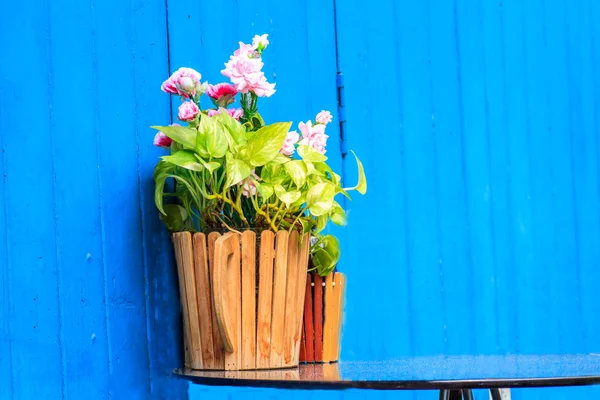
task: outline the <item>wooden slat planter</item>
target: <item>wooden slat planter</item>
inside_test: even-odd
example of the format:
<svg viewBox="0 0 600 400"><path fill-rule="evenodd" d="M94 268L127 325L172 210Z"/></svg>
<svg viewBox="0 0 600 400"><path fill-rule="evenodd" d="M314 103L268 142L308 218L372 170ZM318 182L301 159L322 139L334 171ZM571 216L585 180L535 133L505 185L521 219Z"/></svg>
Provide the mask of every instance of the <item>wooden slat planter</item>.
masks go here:
<svg viewBox="0 0 600 400"><path fill-rule="evenodd" d="M308 274L305 290L303 327L300 354L300 362L311 363L327 363L339 361L342 318L343 320L343 307L345 288L345 274L335 272L323 278L316 273Z"/></svg>
<svg viewBox="0 0 600 400"><path fill-rule="evenodd" d="M173 234L174 247L178 270L184 334L185 366L194 369L225 370L246 370L284 368L298 365L303 327L302 315L304 310L310 239L308 233L301 239L297 233L263 231L258 239L255 232L245 231L240 235L236 233L210 234L182 232ZM257 238L261 245L257 249Z"/></svg>

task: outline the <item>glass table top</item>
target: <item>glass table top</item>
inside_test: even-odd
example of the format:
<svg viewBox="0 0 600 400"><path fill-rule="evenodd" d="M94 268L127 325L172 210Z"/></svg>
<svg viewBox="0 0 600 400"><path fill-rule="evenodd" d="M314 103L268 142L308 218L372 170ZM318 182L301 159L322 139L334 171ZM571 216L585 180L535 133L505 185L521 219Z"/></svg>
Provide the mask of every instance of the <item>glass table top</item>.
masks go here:
<svg viewBox="0 0 600 400"><path fill-rule="evenodd" d="M407 357L390 360L364 361L343 361L331 364L302 364L298 368L277 370L241 371L205 371L180 369L175 371L175 375L199 384L217 386L268 387L279 388L328 389L362 388L369 389L459 389L572 386L600 384L600 354L580 354L576 355L532 355Z"/></svg>

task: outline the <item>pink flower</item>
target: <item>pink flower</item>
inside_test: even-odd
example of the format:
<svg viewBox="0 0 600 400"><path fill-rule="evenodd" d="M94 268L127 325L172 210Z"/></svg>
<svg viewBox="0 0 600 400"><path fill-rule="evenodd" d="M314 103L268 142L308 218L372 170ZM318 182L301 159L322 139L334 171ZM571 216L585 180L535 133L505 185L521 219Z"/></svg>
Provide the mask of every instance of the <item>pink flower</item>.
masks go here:
<svg viewBox="0 0 600 400"><path fill-rule="evenodd" d="M194 69L182 67L173 73L161 86L161 90L167 93L180 95L187 98L191 95L194 96L198 90L201 90L202 86L200 82L201 74L194 70Z"/></svg>
<svg viewBox="0 0 600 400"><path fill-rule="evenodd" d="M254 181L251 177L249 177L244 180L238 183L238 184L242 184L243 181L243 184L242 193L245 197L249 197L252 196L256 194L257 189L256 185ZM255 170L252 170L251 175L255 178L253 179L259 180L259 177L256 175Z"/></svg>
<svg viewBox="0 0 600 400"><path fill-rule="evenodd" d="M256 48L252 45L245 44L241 42L239 42L240 48L234 51L234 56L238 56L241 54L246 54L251 58L258 58L260 57L256 51L255 52Z"/></svg>
<svg viewBox="0 0 600 400"><path fill-rule="evenodd" d="M228 83L221 83L216 85L209 85L206 92L216 106L225 108L229 105L235 101L234 96L238 93L235 87Z"/></svg>
<svg viewBox="0 0 600 400"><path fill-rule="evenodd" d="M275 93L275 84L268 83L264 74L262 71L263 63L260 57L254 51L252 46L240 42L240 48L231 56L229 61L225 65L225 69L220 72L230 79L237 91L243 94L250 92L254 93L260 97L269 97Z"/></svg>
<svg viewBox="0 0 600 400"><path fill-rule="evenodd" d="M315 118L317 123L325 125L332 121L332 116L330 112L328 111L323 110L317 114L316 118Z"/></svg>
<svg viewBox="0 0 600 400"><path fill-rule="evenodd" d="M295 144L298 142L299 138L299 134L295 131L289 131L286 138L280 151L283 155L290 156L294 153L295 149Z"/></svg>
<svg viewBox="0 0 600 400"><path fill-rule="evenodd" d="M233 118L239 121L239 120L243 114L243 109L241 108L231 108L233 109L228 109L226 110L229 115ZM218 114L221 114L222 107L218 110L210 109L207 113L209 117L211 117Z"/></svg>
<svg viewBox="0 0 600 400"><path fill-rule="evenodd" d="M154 139L154 145L158 147L167 148L169 148L172 142L172 139L167 136L162 132L159 131L156 135Z"/></svg>
<svg viewBox="0 0 600 400"><path fill-rule="evenodd" d="M298 126L302 134L302 139L299 144L307 145L313 148L323 154L325 154L326 150L325 147L327 143L328 135L325 134L325 125L319 124L313 126L311 120L306 123L300 122Z"/></svg>
<svg viewBox="0 0 600 400"><path fill-rule="evenodd" d="M268 34L265 34L261 35L255 35L252 41L252 47L260 52L262 52L268 46L269 42L268 38Z"/></svg>
<svg viewBox="0 0 600 400"><path fill-rule="evenodd" d="M200 111L198 107L194 102L190 101L186 101L179 106L178 115L178 119L185 121L190 121L194 120Z"/></svg>
<svg viewBox="0 0 600 400"><path fill-rule="evenodd" d="M155 136L153 144L158 147L167 148L169 148L173 140L164 134L163 132L159 131ZM180 126L179 124L175 123L174 123L170 125L173 126Z"/></svg>

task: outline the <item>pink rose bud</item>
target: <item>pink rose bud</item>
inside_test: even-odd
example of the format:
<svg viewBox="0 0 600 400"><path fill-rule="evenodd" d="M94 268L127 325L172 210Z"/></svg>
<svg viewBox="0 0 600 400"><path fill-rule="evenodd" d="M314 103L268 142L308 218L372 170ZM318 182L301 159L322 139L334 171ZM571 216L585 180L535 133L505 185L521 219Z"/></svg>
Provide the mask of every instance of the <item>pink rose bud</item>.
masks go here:
<svg viewBox="0 0 600 400"><path fill-rule="evenodd" d="M161 90L167 93L179 95L188 98L191 94L193 97L196 93L196 85L200 82L201 74L190 68L180 68L172 74L161 86Z"/></svg>
<svg viewBox="0 0 600 400"><path fill-rule="evenodd" d="M215 85L208 85L206 92L216 106L225 108L235 101L234 97L238 92L234 86L228 83L222 83Z"/></svg>
<svg viewBox="0 0 600 400"><path fill-rule="evenodd" d="M154 141L154 145L158 147L167 148L169 148L173 140L164 134L163 132L159 131L155 136ZM180 124L174 123L170 125L173 126L180 126Z"/></svg>
<svg viewBox="0 0 600 400"><path fill-rule="evenodd" d="M316 118L315 118L317 123L326 125L332 121L332 116L330 112L328 111L323 110L317 114Z"/></svg>
<svg viewBox="0 0 600 400"><path fill-rule="evenodd" d="M295 144L298 142L299 138L299 134L295 131L289 131L286 138L280 151L283 155L290 156L294 153L295 149Z"/></svg>
<svg viewBox="0 0 600 400"><path fill-rule="evenodd" d="M194 120L200 111L198 107L194 102L190 101L186 101L179 106L178 113L178 119L185 121L190 121Z"/></svg>
<svg viewBox="0 0 600 400"><path fill-rule="evenodd" d="M267 47L269 43L268 38L268 34L265 34L261 35L255 35L252 41L252 47L260 52L262 52Z"/></svg>
<svg viewBox="0 0 600 400"><path fill-rule="evenodd" d="M162 132L159 131L156 135L154 139L154 145L158 147L167 148L169 148L172 142L172 139L167 136Z"/></svg>
<svg viewBox="0 0 600 400"><path fill-rule="evenodd" d="M180 86L183 91L187 93L190 93L194 91L196 86L192 79L189 77L183 77L180 82Z"/></svg>

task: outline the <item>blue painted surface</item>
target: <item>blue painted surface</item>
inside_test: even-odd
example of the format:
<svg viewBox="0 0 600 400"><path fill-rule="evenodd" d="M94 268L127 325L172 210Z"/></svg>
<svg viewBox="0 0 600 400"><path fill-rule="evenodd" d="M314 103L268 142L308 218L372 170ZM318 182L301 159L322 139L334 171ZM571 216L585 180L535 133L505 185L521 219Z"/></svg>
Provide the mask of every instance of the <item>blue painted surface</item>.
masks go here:
<svg viewBox="0 0 600 400"><path fill-rule="evenodd" d="M1 3L0 36L0 161L3 173L0 188L0 399L144 398L186 398L187 385L167 378L167 370L180 363L179 307L170 244L153 206L151 172L160 151L152 147L149 125L169 122L177 108L157 88L169 73L180 66L195 67L212 83L224 80L218 73L239 40L248 41L256 33L268 33L272 43L265 54L267 78L277 83L277 95L258 104L266 120L310 120L321 109L337 110L336 80L343 85L344 131L331 124L328 155L349 185L356 181L354 159L339 148L354 149L363 161L369 180L369 194L347 202L349 227L334 231L341 236L344 254L341 267L349 276L342 356L346 360L385 358L409 355L600 352L600 305L596 293L600 283L599 141L600 73L600 4L592 0L428 0L320 1L227 0L212 3L183 1L30 1ZM213 389L191 386L190 399L303 398L436 398L435 393L340 393ZM514 391L513 399L598 397L596 388Z"/></svg>
<svg viewBox="0 0 600 400"><path fill-rule="evenodd" d="M89 2L51 1L1 2L0 13L8 17L0 28L0 137L3 178L0 184L0 268L1 272L0 399L143 399L186 398L188 385L167 378L168 371L179 362L180 322L177 290L169 242L154 209L152 171L160 151L152 146L152 134L147 126L169 116L169 100L156 92L168 69L165 3L156 2L93 1Z"/></svg>

